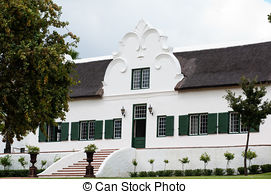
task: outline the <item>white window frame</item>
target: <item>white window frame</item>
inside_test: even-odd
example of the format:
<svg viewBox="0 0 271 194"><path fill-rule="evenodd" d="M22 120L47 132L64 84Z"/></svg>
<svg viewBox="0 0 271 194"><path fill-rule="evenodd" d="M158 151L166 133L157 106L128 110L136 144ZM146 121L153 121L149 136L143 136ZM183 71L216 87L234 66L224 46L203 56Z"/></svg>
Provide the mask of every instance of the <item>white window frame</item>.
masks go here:
<svg viewBox="0 0 271 194"><path fill-rule="evenodd" d="M158 131L156 132L158 132L157 136L160 137L165 137L166 135L166 116L159 116L157 117L158 121L157 123L158 127ZM162 124L160 123L162 119L163 120L164 120Z"/></svg>
<svg viewBox="0 0 271 194"><path fill-rule="evenodd" d="M189 125L190 123L189 128L189 133L191 136L194 135L198 135L199 133L199 115L197 114L193 114L189 115L189 121L190 119L189 123L190 121ZM192 131L192 117L197 119L197 126L196 124L197 128L196 131L194 128L193 130L193 134ZM194 122L193 124L193 128L195 126Z"/></svg>
<svg viewBox="0 0 271 194"><path fill-rule="evenodd" d="M205 114L199 114L199 120L198 118L199 122L199 135L207 135L208 133L208 113L203 113ZM205 121L206 125L206 132L202 132L204 133L200 132L202 131L202 116L206 116L206 123Z"/></svg>
<svg viewBox="0 0 271 194"><path fill-rule="evenodd" d="M88 132L89 126L88 121L80 121L80 140L88 140ZM83 132L82 134L83 126L83 124L86 124L86 133L85 131L86 135L85 133L86 138L83 138L82 136Z"/></svg>
<svg viewBox="0 0 271 194"><path fill-rule="evenodd" d="M122 131L122 119L115 119L113 120L114 126L114 139L121 139ZM120 125L118 127L116 126L116 122L120 122ZM118 130L120 131L117 131Z"/></svg>
<svg viewBox="0 0 271 194"><path fill-rule="evenodd" d="M132 84L131 89L134 90L145 89L149 89L150 87L150 68L146 67L148 68L132 69ZM147 74L145 74L143 73L147 72ZM136 72L138 73L135 73Z"/></svg>
<svg viewBox="0 0 271 194"><path fill-rule="evenodd" d="M230 112L229 115L229 133L233 134L240 133L241 127L240 116L238 120L238 113L234 112ZM232 123L232 119L233 115L237 116L237 122L239 122L238 125L237 125L234 123ZM232 126L238 126L239 126L239 130L237 130L233 131Z"/></svg>
<svg viewBox="0 0 271 194"><path fill-rule="evenodd" d="M92 121L88 121L88 140L94 140L95 138L95 120L90 120ZM92 133L93 133L93 137L90 137L90 133L92 129L93 130Z"/></svg>
<svg viewBox="0 0 271 194"><path fill-rule="evenodd" d="M134 119L146 119L147 113L147 106L146 104L143 104L139 105L135 105L134 108ZM141 110L137 110L141 107L143 107L145 108Z"/></svg>

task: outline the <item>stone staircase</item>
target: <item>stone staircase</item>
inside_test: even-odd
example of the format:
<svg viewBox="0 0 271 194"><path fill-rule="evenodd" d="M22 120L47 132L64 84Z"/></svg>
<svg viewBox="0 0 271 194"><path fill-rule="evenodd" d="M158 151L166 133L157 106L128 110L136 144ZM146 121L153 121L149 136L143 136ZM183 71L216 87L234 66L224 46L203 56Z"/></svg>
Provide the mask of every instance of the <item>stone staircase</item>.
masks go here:
<svg viewBox="0 0 271 194"><path fill-rule="evenodd" d="M71 165L64 167L61 169L51 173L52 174L44 175L40 175L38 176L42 178L57 177L84 177L86 171L86 167L88 164L88 162L86 160L86 158L83 159L76 162ZM95 152L93 158L93 162L91 163L94 168L94 174L96 174L104 160L111 154L116 151L118 150L116 149L102 149L99 151Z"/></svg>

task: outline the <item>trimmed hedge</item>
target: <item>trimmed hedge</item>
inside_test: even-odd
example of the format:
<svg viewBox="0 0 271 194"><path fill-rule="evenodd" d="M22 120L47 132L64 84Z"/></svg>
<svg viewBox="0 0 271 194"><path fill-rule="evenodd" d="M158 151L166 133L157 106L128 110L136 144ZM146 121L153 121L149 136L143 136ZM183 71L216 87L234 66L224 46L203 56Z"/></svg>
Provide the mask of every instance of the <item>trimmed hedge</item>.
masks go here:
<svg viewBox="0 0 271 194"><path fill-rule="evenodd" d="M226 171L226 175L234 175L235 171L235 169L231 168L227 168Z"/></svg>
<svg viewBox="0 0 271 194"><path fill-rule="evenodd" d="M0 177L28 177L29 173L29 170L0 170ZM42 172L45 170L41 169L39 170L37 170L37 174Z"/></svg>
<svg viewBox="0 0 271 194"><path fill-rule="evenodd" d="M220 168L216 168L214 169L207 169L205 170L201 169L197 169L191 170L193 169L179 170L170 170L150 171L132 172L130 172L130 177L157 177L182 176L209 176L214 175L218 176L229 175L234 175L235 173L235 169L231 168L225 169ZM258 165L252 165L252 166L248 168L250 174L257 174L263 172L261 173L271 172L271 164L265 164L260 166ZM244 173L244 167L238 167L237 171L239 175L243 175ZM14 170L17 171L25 171L25 174L22 176L28 176L28 170ZM0 177L2 175L0 170Z"/></svg>
<svg viewBox="0 0 271 194"><path fill-rule="evenodd" d="M260 166L258 165L251 165L248 169L250 174L256 174L260 173Z"/></svg>
<svg viewBox="0 0 271 194"><path fill-rule="evenodd" d="M260 166L261 168L262 173L271 172L271 164L265 164Z"/></svg>
<svg viewBox="0 0 271 194"><path fill-rule="evenodd" d="M223 176L224 174L224 169L220 168L215 168L214 171L214 175L219 176Z"/></svg>

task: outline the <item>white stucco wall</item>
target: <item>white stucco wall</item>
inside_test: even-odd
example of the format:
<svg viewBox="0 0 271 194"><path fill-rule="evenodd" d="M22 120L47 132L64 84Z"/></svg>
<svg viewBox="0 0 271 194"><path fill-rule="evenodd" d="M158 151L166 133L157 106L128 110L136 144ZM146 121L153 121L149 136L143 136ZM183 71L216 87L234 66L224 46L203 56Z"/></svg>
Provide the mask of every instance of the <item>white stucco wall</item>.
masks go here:
<svg viewBox="0 0 271 194"><path fill-rule="evenodd" d="M178 60L173 56L171 48L166 45L166 37L158 30L147 25L144 21L140 21L135 30L126 34L121 41L119 51L113 55L113 59L106 71L104 79L104 95L100 98L81 98L73 99L69 104L69 111L66 115L66 122L70 122L69 130L71 130L71 122L76 122L84 120L104 120L118 118L122 118L122 135L121 139L106 139L90 141L38 142L38 131L36 135L31 133L21 142L15 141L12 147L25 147L25 145L35 145L40 147L41 152L50 151L66 151L79 150L91 143L95 143L98 148L131 148L133 113L133 105L145 103L153 107L153 116L147 111L146 128L146 148L188 148L184 153L188 153L193 150L193 157L198 158L200 153L205 149L209 151L215 157L220 152L215 148L209 150L205 147L210 147L237 146L245 144L246 134L217 134L197 136L178 136L178 116L193 113L215 113L231 111L225 99L222 97L226 95L225 89L231 89L238 94L242 92L238 87L224 88L197 89L178 92L174 91L175 84L183 78ZM131 90L131 79L132 69L143 67L150 67L150 89ZM271 145L271 118L269 115L265 123L260 126L260 133L251 133L250 145ZM174 136L170 137L157 137L157 116L162 115L174 116ZM177 155L182 155L181 151L174 150L171 155L167 156L169 160L176 160ZM271 87L268 85L266 98L271 99ZM145 152L143 149L137 152L139 158L143 157ZM125 118L120 114L123 106L127 112ZM4 143L0 142L0 147L1 153L4 148ZM268 161L270 156L266 153L266 161ZM257 151L261 152L262 147L257 147ZM241 150L236 149L232 150L237 153ZM217 156L217 158L223 160L221 156ZM104 126L103 128L103 138L104 136ZM155 152L150 149L150 153ZM270 152L268 147L266 151ZM143 166L138 168L147 168Z"/></svg>

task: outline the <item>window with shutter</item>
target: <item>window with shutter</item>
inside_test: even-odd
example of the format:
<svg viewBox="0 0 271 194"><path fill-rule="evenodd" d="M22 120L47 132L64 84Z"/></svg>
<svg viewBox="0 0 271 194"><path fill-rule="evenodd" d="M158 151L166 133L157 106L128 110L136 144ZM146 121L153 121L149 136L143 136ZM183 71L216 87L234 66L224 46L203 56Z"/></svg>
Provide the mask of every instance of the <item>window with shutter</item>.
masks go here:
<svg viewBox="0 0 271 194"><path fill-rule="evenodd" d="M212 114L208 114L208 128L207 126L208 130L208 134L217 134L217 113L210 113Z"/></svg>
<svg viewBox="0 0 271 194"><path fill-rule="evenodd" d="M229 131L229 113L227 112L222 112L224 113L219 113L219 117L218 130L219 133L228 133Z"/></svg>
<svg viewBox="0 0 271 194"><path fill-rule="evenodd" d="M60 135L61 141L67 141L68 140L69 128L69 123L67 122L59 124L61 125L61 137Z"/></svg>
<svg viewBox="0 0 271 194"><path fill-rule="evenodd" d="M95 139L102 139L103 129L103 121L95 121Z"/></svg>

